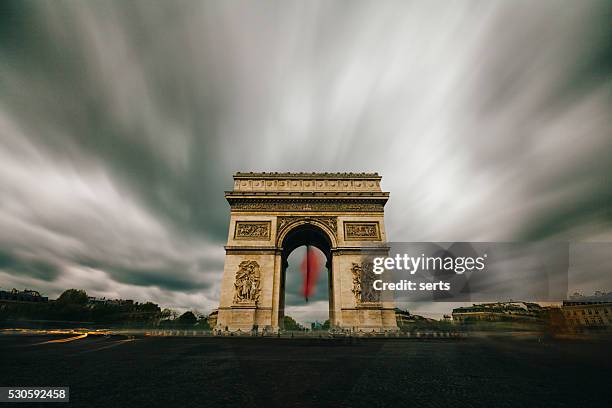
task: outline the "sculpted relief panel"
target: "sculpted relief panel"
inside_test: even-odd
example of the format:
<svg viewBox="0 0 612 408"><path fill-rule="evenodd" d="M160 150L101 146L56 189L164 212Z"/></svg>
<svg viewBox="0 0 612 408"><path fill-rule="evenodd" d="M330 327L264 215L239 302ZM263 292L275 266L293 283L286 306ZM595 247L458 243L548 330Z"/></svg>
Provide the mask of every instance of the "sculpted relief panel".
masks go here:
<svg viewBox="0 0 612 408"><path fill-rule="evenodd" d="M344 236L345 240L381 240L380 231L378 222L344 222Z"/></svg>
<svg viewBox="0 0 612 408"><path fill-rule="evenodd" d="M261 290L260 267L256 261L251 260L241 261L238 271L236 273L234 287L235 291L234 296L234 304L257 304L259 300Z"/></svg>
<svg viewBox="0 0 612 408"><path fill-rule="evenodd" d="M373 283L377 276L373 272L373 265L370 263L352 263L352 267L351 269L353 280L353 286L352 290L357 304L361 304L376 303L380 301L380 292L373 289Z"/></svg>
<svg viewBox="0 0 612 408"><path fill-rule="evenodd" d="M237 221L236 224L234 234L234 239L239 240L266 240L270 239L271 221Z"/></svg>

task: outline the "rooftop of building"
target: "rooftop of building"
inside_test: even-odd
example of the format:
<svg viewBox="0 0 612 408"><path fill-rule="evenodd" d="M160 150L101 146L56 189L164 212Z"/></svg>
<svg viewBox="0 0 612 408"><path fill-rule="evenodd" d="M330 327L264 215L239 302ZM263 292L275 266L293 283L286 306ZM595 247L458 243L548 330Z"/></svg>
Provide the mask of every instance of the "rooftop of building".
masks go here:
<svg viewBox="0 0 612 408"><path fill-rule="evenodd" d="M276 179L280 178L289 179L373 179L380 180L381 176L376 172L371 173L363 172L282 172L236 172L233 177L236 179L242 179L246 178L251 179Z"/></svg>
<svg viewBox="0 0 612 408"><path fill-rule="evenodd" d="M569 302L612 302L612 292L607 292L597 291L592 295L583 295L579 293L575 293L569 297Z"/></svg>
<svg viewBox="0 0 612 408"><path fill-rule="evenodd" d="M27 289L27 288L22 291L15 288L13 288L9 291L10 290L5 290L1 288L0 287L0 292L14 294L16 295L19 294L34 296L41 296L40 292L35 290Z"/></svg>
<svg viewBox="0 0 612 408"><path fill-rule="evenodd" d="M506 302L497 302L489 303L473 304L472 306L462 307L457 308L453 309L453 313L469 312L482 311L499 311L522 310L527 311L537 309L541 309L541 306L539 304L531 302L515 301L510 301Z"/></svg>

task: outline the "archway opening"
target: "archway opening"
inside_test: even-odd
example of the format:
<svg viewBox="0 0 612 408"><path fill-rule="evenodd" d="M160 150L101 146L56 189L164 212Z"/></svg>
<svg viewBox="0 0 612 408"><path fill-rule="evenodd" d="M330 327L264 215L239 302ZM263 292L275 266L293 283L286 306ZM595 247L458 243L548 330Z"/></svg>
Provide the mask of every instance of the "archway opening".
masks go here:
<svg viewBox="0 0 612 408"><path fill-rule="evenodd" d="M327 321L332 321L333 300L332 279L332 261L331 242L327 234L320 228L311 224L303 224L292 229L284 238L282 244L282 266L279 317L279 324L281 328L288 329L296 327L288 327L293 324L288 318L285 322L285 316L290 316L299 323L307 328L313 323L320 328ZM319 266L319 272L317 278L313 282L314 288L307 301L303 289L305 277L302 267L306 253L306 246L309 246Z"/></svg>

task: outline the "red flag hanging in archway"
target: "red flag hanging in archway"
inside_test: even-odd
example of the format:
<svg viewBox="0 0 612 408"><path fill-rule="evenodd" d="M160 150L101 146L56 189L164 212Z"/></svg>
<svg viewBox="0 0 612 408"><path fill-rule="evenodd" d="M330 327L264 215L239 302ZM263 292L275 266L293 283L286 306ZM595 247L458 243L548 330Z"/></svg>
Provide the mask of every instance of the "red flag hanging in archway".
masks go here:
<svg viewBox="0 0 612 408"><path fill-rule="evenodd" d="M301 264L301 269L303 277L303 286L302 291L306 301L308 301L308 298L314 293L319 272L320 272L320 263L314 248L307 246L306 253L303 260Z"/></svg>

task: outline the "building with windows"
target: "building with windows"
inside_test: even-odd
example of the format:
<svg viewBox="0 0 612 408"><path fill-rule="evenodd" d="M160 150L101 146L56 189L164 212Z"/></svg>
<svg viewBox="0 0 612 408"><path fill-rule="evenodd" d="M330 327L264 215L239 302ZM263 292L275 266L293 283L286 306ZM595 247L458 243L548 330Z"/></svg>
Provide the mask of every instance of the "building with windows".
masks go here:
<svg viewBox="0 0 612 408"><path fill-rule="evenodd" d="M408 310L403 310L395 307L395 314L397 327L401 329L403 328L405 329L412 326L416 323L434 322L433 319L428 318L418 315L411 314Z"/></svg>
<svg viewBox="0 0 612 408"><path fill-rule="evenodd" d="M612 292L604 294L600 293L590 297L578 296L573 296L570 300L564 301L561 309L564 317L567 328L572 331L593 330L612 330Z"/></svg>
<svg viewBox="0 0 612 408"><path fill-rule="evenodd" d="M10 291L6 291L0 290L0 300L10 301L29 302L48 302L48 297L41 296L41 295L38 291L27 289L20 291L14 288Z"/></svg>
<svg viewBox="0 0 612 408"><path fill-rule="evenodd" d="M136 303L130 299L108 299L104 297L100 298L89 296L88 299L88 305L113 305L118 306L133 305Z"/></svg>
<svg viewBox="0 0 612 408"><path fill-rule="evenodd" d="M461 323L466 322L491 321L535 321L541 317L543 310L539 304L528 302L496 302L494 303L473 304L472 306L457 308L453 309L452 315L453 321Z"/></svg>

